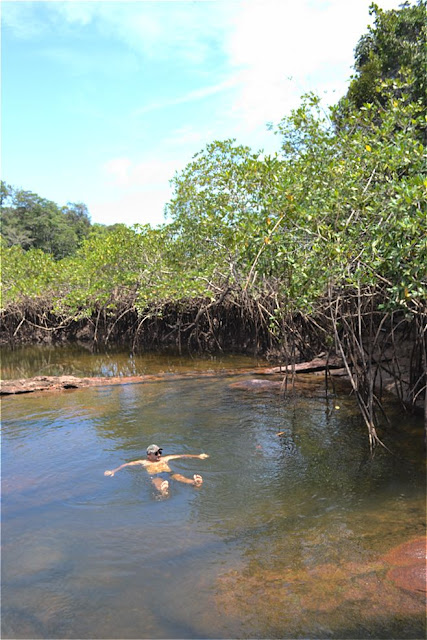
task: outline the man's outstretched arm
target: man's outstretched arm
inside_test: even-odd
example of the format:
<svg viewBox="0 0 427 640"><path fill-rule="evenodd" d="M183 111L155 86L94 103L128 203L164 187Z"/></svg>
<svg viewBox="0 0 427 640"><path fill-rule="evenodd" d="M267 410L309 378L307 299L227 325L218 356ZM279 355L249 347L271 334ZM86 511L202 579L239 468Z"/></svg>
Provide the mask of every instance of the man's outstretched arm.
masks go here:
<svg viewBox="0 0 427 640"><path fill-rule="evenodd" d="M192 458L205 459L209 457L209 455L205 453L200 453L202 454L178 454L174 455L174 454L162 457L162 460L167 462L167 461L175 459L184 458Z"/></svg>
<svg viewBox="0 0 427 640"><path fill-rule="evenodd" d="M125 463L116 468L112 470L106 470L104 473L105 476L114 476L116 472L124 468L124 467L136 465L141 465L145 466L145 461L143 460L138 460L133 462Z"/></svg>

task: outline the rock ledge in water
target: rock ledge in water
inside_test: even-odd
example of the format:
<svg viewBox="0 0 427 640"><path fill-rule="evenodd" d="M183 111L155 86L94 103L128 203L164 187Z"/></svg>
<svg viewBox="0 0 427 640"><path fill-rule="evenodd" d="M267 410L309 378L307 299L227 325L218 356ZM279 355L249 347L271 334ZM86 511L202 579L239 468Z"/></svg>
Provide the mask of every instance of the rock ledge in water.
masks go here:
<svg viewBox="0 0 427 640"><path fill-rule="evenodd" d="M383 558L384 561L393 567L387 572L387 578L396 585L406 590L416 592L426 592L427 571L426 568L427 554L426 550L427 546L427 538L421 537L402 544L390 550Z"/></svg>
<svg viewBox="0 0 427 640"><path fill-rule="evenodd" d="M144 376L123 378L117 377L103 378L99 377L89 378L81 378L74 376L38 376L28 379L20 379L8 381L0 381L0 395L8 395L28 393L38 391L73 389L95 386L118 384L125 382L141 382L147 378L152 378L155 376Z"/></svg>

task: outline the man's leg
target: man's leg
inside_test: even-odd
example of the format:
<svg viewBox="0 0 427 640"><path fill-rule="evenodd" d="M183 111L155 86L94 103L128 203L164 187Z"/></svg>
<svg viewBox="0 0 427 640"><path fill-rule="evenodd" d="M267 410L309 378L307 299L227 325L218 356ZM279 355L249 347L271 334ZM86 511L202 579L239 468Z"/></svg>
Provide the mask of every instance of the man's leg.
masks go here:
<svg viewBox="0 0 427 640"><path fill-rule="evenodd" d="M184 476L180 474L174 474L170 477L175 480L196 486L200 486L203 482L203 480L202 476L198 474L194 474L193 478L191 479Z"/></svg>
<svg viewBox="0 0 427 640"><path fill-rule="evenodd" d="M155 477L151 479L154 486L155 486L158 491L164 495L167 495L169 490L169 481L165 480L160 477Z"/></svg>

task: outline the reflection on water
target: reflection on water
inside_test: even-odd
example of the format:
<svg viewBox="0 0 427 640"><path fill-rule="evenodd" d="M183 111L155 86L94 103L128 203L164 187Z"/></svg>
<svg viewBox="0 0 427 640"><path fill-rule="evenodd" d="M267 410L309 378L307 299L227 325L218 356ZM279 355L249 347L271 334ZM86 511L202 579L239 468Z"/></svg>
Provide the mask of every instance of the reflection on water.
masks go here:
<svg viewBox="0 0 427 640"><path fill-rule="evenodd" d="M349 394L326 398L316 378L305 378L304 391L285 401L277 392L254 393L229 386L248 377L244 374L214 379L172 380L150 384L97 388L6 398L2 403L2 548L2 638L420 638L425 636L424 596L398 587L388 577L389 567L382 558L388 550L402 542L425 535L425 498L422 422L396 413L384 434L394 454L378 449L373 460L369 455L366 433ZM188 475L201 472L205 482L200 489L172 482L168 499L158 499L143 468L126 468L109 479L102 472L143 455L151 441L163 446L165 453L210 453L208 460L186 459L171 462L173 470ZM201 361L161 358L137 361L138 374L166 370L202 370L251 366L243 359ZM99 361L75 360L84 376L99 370ZM123 369L130 356L120 356L111 374Z"/></svg>
<svg viewBox="0 0 427 640"><path fill-rule="evenodd" d="M79 377L92 376L133 376L162 373L175 373L191 371L204 371L256 366L260 363L257 358L237 355L208 355L194 357L182 356L170 349L160 352L149 352L138 355L111 347L106 351L94 353L87 347L77 344L67 344L62 346L40 345L19 347L13 350L0 346L2 379L8 380L38 376L48 376L71 375Z"/></svg>

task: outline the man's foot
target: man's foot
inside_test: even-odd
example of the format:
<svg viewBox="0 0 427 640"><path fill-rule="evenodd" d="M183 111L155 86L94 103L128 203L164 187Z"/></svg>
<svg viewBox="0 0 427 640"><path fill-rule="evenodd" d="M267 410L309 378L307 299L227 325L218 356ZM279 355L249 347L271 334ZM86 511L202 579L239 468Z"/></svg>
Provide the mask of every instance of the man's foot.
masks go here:
<svg viewBox="0 0 427 640"><path fill-rule="evenodd" d="M161 484L159 489L162 495L167 495L169 491L169 482L166 480L164 480Z"/></svg>
<svg viewBox="0 0 427 640"><path fill-rule="evenodd" d="M197 474L194 474L193 478L195 487L196 486L200 486L203 482L203 479L201 475Z"/></svg>

